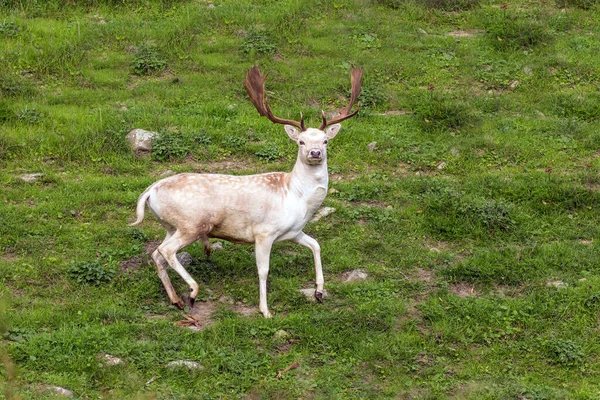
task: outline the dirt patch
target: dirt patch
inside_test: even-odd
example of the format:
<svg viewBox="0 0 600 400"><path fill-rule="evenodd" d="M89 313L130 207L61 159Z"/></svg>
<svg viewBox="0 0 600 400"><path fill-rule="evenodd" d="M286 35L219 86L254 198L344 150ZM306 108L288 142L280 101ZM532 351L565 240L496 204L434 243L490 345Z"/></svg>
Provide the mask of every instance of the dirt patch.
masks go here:
<svg viewBox="0 0 600 400"><path fill-rule="evenodd" d="M412 114L412 111L406 110L387 110L389 111L385 111L382 115L389 116L408 115Z"/></svg>
<svg viewBox="0 0 600 400"><path fill-rule="evenodd" d="M193 308L190 310L189 315L191 317L196 321L190 328L196 331L202 330L211 325L215 322L212 316L219 307L223 307L229 309L238 314L244 317L252 316L258 312L258 308L247 306L242 303L238 302L234 304L230 304L226 301L221 299L218 301L209 301L203 302L199 301L195 303Z"/></svg>
<svg viewBox="0 0 600 400"><path fill-rule="evenodd" d="M473 285L465 282L458 282L460 283L453 284L449 286L449 291L459 297L477 296L479 293L474 287Z"/></svg>
<svg viewBox="0 0 600 400"><path fill-rule="evenodd" d="M149 258L146 254L146 256L135 256L129 259L120 262L120 271L124 273L130 272L134 272L139 270L149 262Z"/></svg>
<svg viewBox="0 0 600 400"><path fill-rule="evenodd" d="M430 284L435 282L435 274L433 271L427 270L420 268L416 268L416 276L417 280L426 283Z"/></svg>
<svg viewBox="0 0 600 400"><path fill-rule="evenodd" d="M193 172L200 173L228 173L234 171L252 171L256 169L256 163L249 159L230 159L226 160L222 160L200 165L195 168Z"/></svg>
<svg viewBox="0 0 600 400"><path fill-rule="evenodd" d="M447 35L453 37L466 38L473 37L482 33L482 31L472 30L473 31L458 30L456 31L448 32Z"/></svg>
<svg viewBox="0 0 600 400"><path fill-rule="evenodd" d="M337 173L333 173L329 175L331 181L351 181L361 176L361 174L355 173L349 173L345 174Z"/></svg>
<svg viewBox="0 0 600 400"><path fill-rule="evenodd" d="M161 242L159 241L148 241L144 246L146 255L147 254L152 254L157 248L159 246Z"/></svg>

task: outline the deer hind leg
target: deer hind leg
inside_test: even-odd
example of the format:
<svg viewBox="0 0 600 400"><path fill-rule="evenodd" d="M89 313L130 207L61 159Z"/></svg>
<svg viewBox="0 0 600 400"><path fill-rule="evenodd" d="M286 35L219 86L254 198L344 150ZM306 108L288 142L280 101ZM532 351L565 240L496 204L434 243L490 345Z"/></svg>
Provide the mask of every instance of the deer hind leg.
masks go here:
<svg viewBox="0 0 600 400"><path fill-rule="evenodd" d="M210 258L211 254L211 245L208 236L203 236L202 239L204 247L204 252L208 260Z"/></svg>
<svg viewBox="0 0 600 400"><path fill-rule="evenodd" d="M265 318L271 318L271 314L268 309L267 300L267 280L269 271L270 255L273 241L269 239L261 240L257 239L255 245L255 253L259 279L259 308Z"/></svg>
<svg viewBox="0 0 600 400"><path fill-rule="evenodd" d="M175 231L172 236L168 236L157 249L158 253L165 259L169 266L175 270L184 280L190 286L190 300L193 306L196 297L199 291L199 286L196 282L180 263L176 256L178 250L194 242L196 237L183 235L180 231Z"/></svg>
<svg viewBox="0 0 600 400"><path fill-rule="evenodd" d="M168 264L164 257L159 253L157 248L152 254L152 259L154 260L157 270L158 275L161 280L169 298L172 304L177 306L178 308L183 309L184 305L183 301L179 297L176 292L171 282L167 272L166 268ZM172 235L174 231L172 230L168 230L164 241L168 240Z"/></svg>
<svg viewBox="0 0 600 400"><path fill-rule="evenodd" d="M320 302L324 301L323 300L324 280L320 252L320 246L317 241L313 238L307 235L303 232L302 232L292 240L295 243L300 245L311 249L313 253L315 267L316 277L316 285L317 287L313 296Z"/></svg>

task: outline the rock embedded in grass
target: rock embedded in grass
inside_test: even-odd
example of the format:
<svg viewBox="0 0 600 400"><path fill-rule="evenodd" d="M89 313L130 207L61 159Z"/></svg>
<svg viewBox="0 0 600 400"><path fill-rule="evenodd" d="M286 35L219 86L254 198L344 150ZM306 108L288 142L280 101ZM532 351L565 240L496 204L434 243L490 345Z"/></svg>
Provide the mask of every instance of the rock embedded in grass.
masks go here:
<svg viewBox="0 0 600 400"><path fill-rule="evenodd" d="M24 174L19 176L19 178L23 181L28 183L32 183L37 181L42 177L45 175L42 173L31 173L29 174Z"/></svg>
<svg viewBox="0 0 600 400"><path fill-rule="evenodd" d="M187 360L176 360L170 362L166 364L166 367L171 368L187 368L191 370L200 370L204 369L204 366L203 366L199 363L195 361Z"/></svg>
<svg viewBox="0 0 600 400"><path fill-rule="evenodd" d="M126 137L134 153L138 156L148 155L152 149L152 140L157 137L157 133L138 128L132 130L128 133Z"/></svg>
<svg viewBox="0 0 600 400"><path fill-rule="evenodd" d="M342 274L343 282L348 283L358 282L366 280L368 277L368 275L364 270L360 269L354 269L356 270L349 271Z"/></svg>
<svg viewBox="0 0 600 400"><path fill-rule="evenodd" d="M53 392L56 395L70 398L74 397L74 396L73 392L64 388L57 386L46 386L44 389L47 391Z"/></svg>
<svg viewBox="0 0 600 400"><path fill-rule="evenodd" d="M308 300L313 302L317 300L314 296L315 290L314 288L307 288L305 289L300 289L299 292L303 294L307 299ZM322 292L323 298L328 297L329 295L327 291L323 290Z"/></svg>
<svg viewBox="0 0 600 400"><path fill-rule="evenodd" d="M193 263L193 259L191 255L187 252L182 252L177 254L177 258L181 265L185 267L190 265Z"/></svg>
<svg viewBox="0 0 600 400"><path fill-rule="evenodd" d="M310 221L311 222L316 222L323 218L324 217L329 215L335 212L336 210L335 208L331 207L321 207Z"/></svg>

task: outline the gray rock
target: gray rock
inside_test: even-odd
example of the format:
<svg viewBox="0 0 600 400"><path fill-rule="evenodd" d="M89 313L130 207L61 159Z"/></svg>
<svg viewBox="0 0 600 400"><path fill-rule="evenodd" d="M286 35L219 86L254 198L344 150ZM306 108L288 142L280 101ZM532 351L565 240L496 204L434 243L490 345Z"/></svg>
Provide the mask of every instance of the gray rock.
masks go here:
<svg viewBox="0 0 600 400"><path fill-rule="evenodd" d="M560 290L560 289L564 289L568 287L568 284L562 281L558 280L554 281L550 281L546 282L546 286L551 287L553 287Z"/></svg>
<svg viewBox="0 0 600 400"><path fill-rule="evenodd" d="M308 300L312 302L316 302L316 298L314 297L315 289L313 288L309 288L305 289L300 289L299 292L303 294L307 299ZM327 291L323 289L323 298L328 297L329 295Z"/></svg>
<svg viewBox="0 0 600 400"><path fill-rule="evenodd" d="M191 255L187 252L182 252L177 254L177 258L183 267L188 266L192 264L193 263L193 259Z"/></svg>
<svg viewBox="0 0 600 400"><path fill-rule="evenodd" d="M291 336L290 333L284 330L280 330L276 332L275 331L274 337L277 339L285 339Z"/></svg>
<svg viewBox="0 0 600 400"><path fill-rule="evenodd" d="M222 251L223 249L223 243L221 242L213 242L215 243L211 243L211 251Z"/></svg>
<svg viewBox="0 0 600 400"><path fill-rule="evenodd" d="M367 279L368 275L364 270L360 269L354 269L356 270L349 271L343 274L343 278L344 278L343 282L349 283L363 281Z"/></svg>
<svg viewBox="0 0 600 400"><path fill-rule="evenodd" d="M74 395L71 391L61 387L55 386L47 386L46 385L45 390L50 391L57 395L70 398L74 397Z"/></svg>
<svg viewBox="0 0 600 400"><path fill-rule="evenodd" d="M201 370L205 368L199 363L195 361L187 360L176 360L170 362L166 364L166 367L171 368L187 368L193 370Z"/></svg>
<svg viewBox="0 0 600 400"><path fill-rule="evenodd" d="M44 174L42 173L32 173L28 174L24 174L18 177L23 181L29 183L35 182L39 180L40 178L44 176Z"/></svg>
<svg viewBox="0 0 600 400"><path fill-rule="evenodd" d="M368 147L369 151L372 152L374 151L377 145L377 143L378 142L374 141L370 143L369 142Z"/></svg>
<svg viewBox="0 0 600 400"><path fill-rule="evenodd" d="M137 155L145 155L151 152L152 148L152 140L157 137L158 133L148 131L141 129L137 128L129 132L126 137L129 142L132 149Z"/></svg>
<svg viewBox="0 0 600 400"><path fill-rule="evenodd" d="M316 222L318 221L324 217L333 213L337 210L336 209L332 207L321 207L316 213L310 221L311 222Z"/></svg>
<svg viewBox="0 0 600 400"><path fill-rule="evenodd" d="M114 366L118 365L123 364L123 360L117 357L113 356L109 354L104 354L100 356L100 357L104 364L108 366Z"/></svg>

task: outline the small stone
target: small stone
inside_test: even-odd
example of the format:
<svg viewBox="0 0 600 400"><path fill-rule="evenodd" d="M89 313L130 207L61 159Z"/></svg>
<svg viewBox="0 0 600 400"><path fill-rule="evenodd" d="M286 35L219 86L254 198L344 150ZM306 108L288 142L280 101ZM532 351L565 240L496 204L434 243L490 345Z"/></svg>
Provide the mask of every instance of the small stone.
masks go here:
<svg viewBox="0 0 600 400"><path fill-rule="evenodd" d="M70 398L74 396L73 392L64 388L56 386L46 386L45 389L54 393L54 394Z"/></svg>
<svg viewBox="0 0 600 400"><path fill-rule="evenodd" d="M102 354L100 358L102 359L105 365L110 366L114 366L118 365L123 364L123 360L117 357L113 356L109 354Z"/></svg>
<svg viewBox="0 0 600 400"><path fill-rule="evenodd" d="M120 108L120 111L128 111L128 107L124 105L123 104Z"/></svg>
<svg viewBox="0 0 600 400"><path fill-rule="evenodd" d="M180 252L182 253L177 254L177 258L180 263L183 267L191 265L193 263L193 259L191 255L189 253L185 252Z"/></svg>
<svg viewBox="0 0 600 400"><path fill-rule="evenodd" d="M546 282L546 286L550 287L554 287L557 289L564 289L568 287L568 284L562 281L558 280L554 281L550 281Z"/></svg>
<svg viewBox="0 0 600 400"><path fill-rule="evenodd" d="M171 170L166 170L159 174L160 177L166 177L171 176L175 174L175 172Z"/></svg>
<svg viewBox="0 0 600 400"><path fill-rule="evenodd" d="M514 80L509 83L509 87L512 89L515 89L520 83L520 81L518 80Z"/></svg>
<svg viewBox="0 0 600 400"><path fill-rule="evenodd" d="M309 288L305 289L300 289L299 292L303 294L307 299L308 300L312 302L316 302L316 298L314 297L315 289L313 288ZM322 294L324 298L329 296L328 292L325 290L323 290Z"/></svg>
<svg viewBox="0 0 600 400"><path fill-rule="evenodd" d="M32 183L37 181L42 177L45 175L42 173L33 173L29 174L25 174L18 177L23 181L28 183Z"/></svg>
<svg viewBox="0 0 600 400"><path fill-rule="evenodd" d="M421 34L426 35L428 35L427 31L421 28L418 29L418 30Z"/></svg>
<svg viewBox="0 0 600 400"><path fill-rule="evenodd" d="M447 163L443 161L441 162L437 165L437 169L440 170L442 170L446 168L447 164Z"/></svg>
<svg viewBox="0 0 600 400"><path fill-rule="evenodd" d="M350 271L343 274L344 280L343 282L348 283L363 281L367 279L368 275L364 270L360 269L356 269L351 271Z"/></svg>
<svg viewBox="0 0 600 400"><path fill-rule="evenodd" d="M533 71L531 67L527 66L526 65L523 69L523 72L527 75L532 75Z"/></svg>
<svg viewBox="0 0 600 400"><path fill-rule="evenodd" d="M133 151L138 155L144 155L150 153L152 148L152 140L158 136L158 133L152 132L137 128L132 130L128 133L126 137L130 144Z"/></svg>
<svg viewBox="0 0 600 400"><path fill-rule="evenodd" d="M215 243L211 243L211 250L214 251L222 251L224 249L223 244L222 242L213 242Z"/></svg>
<svg viewBox="0 0 600 400"><path fill-rule="evenodd" d="M285 339L291 336L287 331L283 330L278 330L280 331L275 332L274 337L277 339Z"/></svg>
<svg viewBox="0 0 600 400"><path fill-rule="evenodd" d="M339 190L338 190L334 188L330 188L328 192L330 194L334 194L339 193Z"/></svg>
<svg viewBox="0 0 600 400"><path fill-rule="evenodd" d="M314 217L312 218L310 222L316 222L320 220L320 219L333 213L337 210L336 209L332 207L322 207L322 208L318 210Z"/></svg>
<svg viewBox="0 0 600 400"><path fill-rule="evenodd" d="M200 370L205 368L199 363L195 361L187 360L176 360L170 362L166 364L166 367L171 368L181 368L179 367L187 368L193 370Z"/></svg>
<svg viewBox="0 0 600 400"><path fill-rule="evenodd" d="M370 143L369 142L368 147L369 151L373 152L375 149L377 145L377 143L378 142L374 141Z"/></svg>
<svg viewBox="0 0 600 400"><path fill-rule="evenodd" d="M226 296L221 296L218 300L219 302L233 305L235 304L235 300L233 298Z"/></svg>

